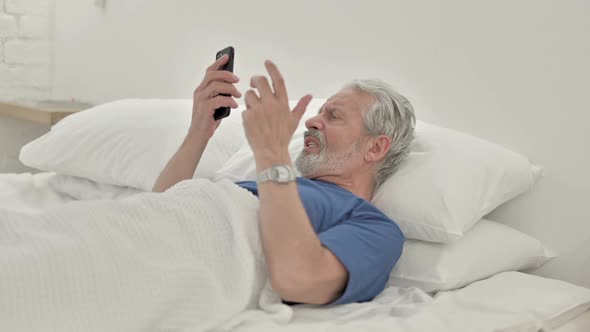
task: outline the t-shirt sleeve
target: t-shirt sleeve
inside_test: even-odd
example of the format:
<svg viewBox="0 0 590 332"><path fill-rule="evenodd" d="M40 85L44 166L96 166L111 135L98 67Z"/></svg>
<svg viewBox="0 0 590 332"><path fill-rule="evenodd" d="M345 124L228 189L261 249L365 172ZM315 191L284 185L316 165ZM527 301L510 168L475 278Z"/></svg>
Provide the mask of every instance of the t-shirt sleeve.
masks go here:
<svg viewBox="0 0 590 332"><path fill-rule="evenodd" d="M355 213L350 219L343 222L318 234L321 243L335 254L349 272L347 285L340 298L329 304L343 304L347 303L369 301L382 292L385 287L392 269L402 253L404 238L402 233L397 225L379 213L367 211L361 213Z"/></svg>

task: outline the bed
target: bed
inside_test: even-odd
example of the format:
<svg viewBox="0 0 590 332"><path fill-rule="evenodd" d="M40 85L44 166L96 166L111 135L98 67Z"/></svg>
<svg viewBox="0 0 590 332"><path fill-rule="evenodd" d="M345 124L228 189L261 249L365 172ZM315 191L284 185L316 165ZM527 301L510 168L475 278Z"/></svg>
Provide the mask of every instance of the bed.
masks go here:
<svg viewBox="0 0 590 332"><path fill-rule="evenodd" d="M0 304L1 330L36 331L52 326L57 329L96 331L112 330L221 331L360 331L590 331L590 290L561 281L543 278L527 273L556 256L539 241L484 218L496 206L532 188L543 168L505 154L504 162L513 157L512 165L496 165L493 169L504 169L497 178L506 178L512 187L504 189L502 198L495 199L492 190L473 196L486 197L484 202L462 202L461 206L480 204L475 220L458 221L467 213L460 207L446 211L447 220L437 211L435 220L406 204L406 214L423 221L421 228L413 228L411 220L402 215L395 216L410 239L386 289L372 301L324 308L306 305L287 306L280 303L264 280L260 262L243 255L246 250L256 254L255 236L246 229L233 229L232 237L243 232L245 241L235 240L235 252L228 252L226 265L233 259L245 266L228 274L210 276L218 279L218 292L204 288L190 278L202 275L188 268L186 251L195 249L187 241L154 248L156 244L189 230L181 223L176 230L161 221L180 220L199 211L184 211L187 202L207 191L208 200L224 196L241 197L246 194L232 187L231 181L250 178L253 171L238 119L230 117L204 156L206 163L196 171L195 179L182 182L160 197L148 192L154 180L181 140L190 107L188 100L125 100L99 106L58 123L50 133L23 148L21 159L26 165L42 170L35 174L0 174L0 210L5 252L18 247L41 254L58 252L74 241L84 245L92 242L93 248L73 254L72 260L81 264L65 272L37 262L26 267L14 259L1 268L11 279L4 279ZM423 176L418 166L441 162L433 151L444 145L460 145L464 138L424 123L407 167L400 169L396 187L411 179L415 185ZM105 252L116 248L87 236L79 221L87 222L109 238L118 238L120 256L103 256ZM502 149L477 145L480 156L472 159L489 164L483 153L495 160ZM374 203L392 214L391 201L396 193L380 192ZM138 109L154 113L144 123L146 129L128 130L139 115ZM254 201L246 199L240 211L227 216L228 224L251 211ZM485 242L497 237L504 239L505 252ZM478 176L474 164L460 169ZM204 303L191 291L192 287L201 290ZM295 140L289 150L295 153L302 148ZM145 228L127 226L140 220L146 224ZM46 258L62 264L57 255L47 254ZM160 143L147 139L157 131ZM443 222L442 227L427 229L433 222ZM32 247L20 240L29 239L38 246ZM451 193L437 192L452 202ZM77 222L66 222L67 216L76 216ZM150 222L157 228L154 234L149 233ZM120 128L112 125L115 112ZM128 216L119 220L114 217L128 212ZM167 249L169 256L155 257ZM67 276L76 287L63 282ZM163 133L173 133L163 141ZM233 281L235 288L226 289ZM466 184L465 191L474 190Z"/></svg>

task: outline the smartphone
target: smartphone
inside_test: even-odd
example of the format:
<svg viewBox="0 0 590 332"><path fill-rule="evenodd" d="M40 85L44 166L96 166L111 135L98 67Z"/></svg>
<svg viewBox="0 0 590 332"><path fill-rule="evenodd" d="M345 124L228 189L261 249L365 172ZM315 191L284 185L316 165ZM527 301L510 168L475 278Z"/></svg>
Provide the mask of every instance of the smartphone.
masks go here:
<svg viewBox="0 0 590 332"><path fill-rule="evenodd" d="M234 61L234 56L235 52L233 47L229 46L216 53L216 60L223 56L223 55L228 54L229 58L228 62L219 69L221 70L225 70L229 71L233 73ZM214 119L217 120L224 118L230 115L230 107L221 107L216 109L214 115ZM220 94L227 97L231 95L225 94Z"/></svg>

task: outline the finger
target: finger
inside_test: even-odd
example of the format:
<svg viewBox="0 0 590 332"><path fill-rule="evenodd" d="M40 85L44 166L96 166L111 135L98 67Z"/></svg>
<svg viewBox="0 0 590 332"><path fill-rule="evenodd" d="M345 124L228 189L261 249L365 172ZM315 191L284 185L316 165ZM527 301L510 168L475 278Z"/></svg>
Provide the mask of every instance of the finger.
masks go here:
<svg viewBox="0 0 590 332"><path fill-rule="evenodd" d="M206 71L216 71L220 69L221 67L227 63L229 59L229 55L228 54L224 54L223 56L219 58L212 64L208 67L207 67Z"/></svg>
<svg viewBox="0 0 590 332"><path fill-rule="evenodd" d="M208 107L206 108L214 110L218 108L223 107L237 108L238 106L237 102L232 98L227 96L216 96L208 101L207 103Z"/></svg>
<svg viewBox="0 0 590 332"><path fill-rule="evenodd" d="M211 98L216 96L220 94L227 94L232 96L236 98L241 98L241 92L232 84L224 82L218 81L213 81L204 91L206 98Z"/></svg>
<svg viewBox="0 0 590 332"><path fill-rule="evenodd" d="M305 95L305 96L301 98L295 107L292 112L295 116L298 122L300 120L305 112L309 104L313 98L311 95Z"/></svg>
<svg viewBox="0 0 590 332"><path fill-rule="evenodd" d="M288 96L284 79L277 66L270 60L265 60L265 66L272 80L275 95L280 99L284 101L288 101Z"/></svg>
<svg viewBox="0 0 590 332"><path fill-rule="evenodd" d="M271 89L268 81L266 77L257 75L258 76L253 76L251 79L250 86L257 89L260 95L260 99L267 98L274 95Z"/></svg>
<svg viewBox="0 0 590 332"><path fill-rule="evenodd" d="M238 82L239 82L239 77L232 73L227 71L212 71L206 73L200 86L204 89L205 88L212 82L215 81L221 81L234 84Z"/></svg>
<svg viewBox="0 0 590 332"><path fill-rule="evenodd" d="M247 90L245 94L245 101L247 108L250 108L256 104L260 102L260 100L256 94L253 90Z"/></svg>
<svg viewBox="0 0 590 332"><path fill-rule="evenodd" d="M245 124L248 120L250 117L251 111L247 109L246 109L242 111L241 116L242 114L243 123Z"/></svg>

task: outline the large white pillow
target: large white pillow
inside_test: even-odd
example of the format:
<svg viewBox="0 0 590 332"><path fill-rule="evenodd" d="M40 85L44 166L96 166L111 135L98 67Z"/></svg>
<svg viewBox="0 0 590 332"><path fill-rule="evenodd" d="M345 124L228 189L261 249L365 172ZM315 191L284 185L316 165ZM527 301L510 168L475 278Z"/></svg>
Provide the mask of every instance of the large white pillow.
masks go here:
<svg viewBox="0 0 590 332"><path fill-rule="evenodd" d="M388 179L376 193L372 200L374 204L397 223L406 237L426 241L448 243L457 240L479 220L498 206L531 189L542 173L542 167L531 164L526 157L495 144L464 133L417 121L416 132L410 155L400 166L394 175Z"/></svg>
<svg viewBox="0 0 590 332"><path fill-rule="evenodd" d="M479 220L498 206L530 189L541 173L542 168L531 164L526 157L487 141L456 131L417 121L416 134L409 157L401 163L397 172L385 182L373 198L372 202L399 225L405 237L434 242L448 243L458 239ZM223 166L214 176L214 180L228 178L234 181L256 180L256 169L252 151L246 141L242 146ZM308 109L294 135L289 147L289 152L293 162L303 148L304 121L315 115L326 99L313 99Z"/></svg>
<svg viewBox="0 0 590 332"><path fill-rule="evenodd" d="M52 127L50 132L24 146L20 153L20 159L25 165L42 170L89 179L99 183L131 187L150 191L162 170L182 143L190 124L192 109L192 99L126 99L103 104L67 117ZM244 140L244 133L241 123L241 111L234 110L229 117L224 119L206 148L194 176L209 178L237 151Z"/></svg>
<svg viewBox="0 0 590 332"><path fill-rule="evenodd" d="M413 286L418 287L428 292L456 289L477 281L505 271L516 271L537 268L556 255L543 246L541 242L508 226L488 220L482 219L457 242L449 244L434 243L416 240L406 240L402 255L392 270L388 284L392 286L407 287Z"/></svg>

